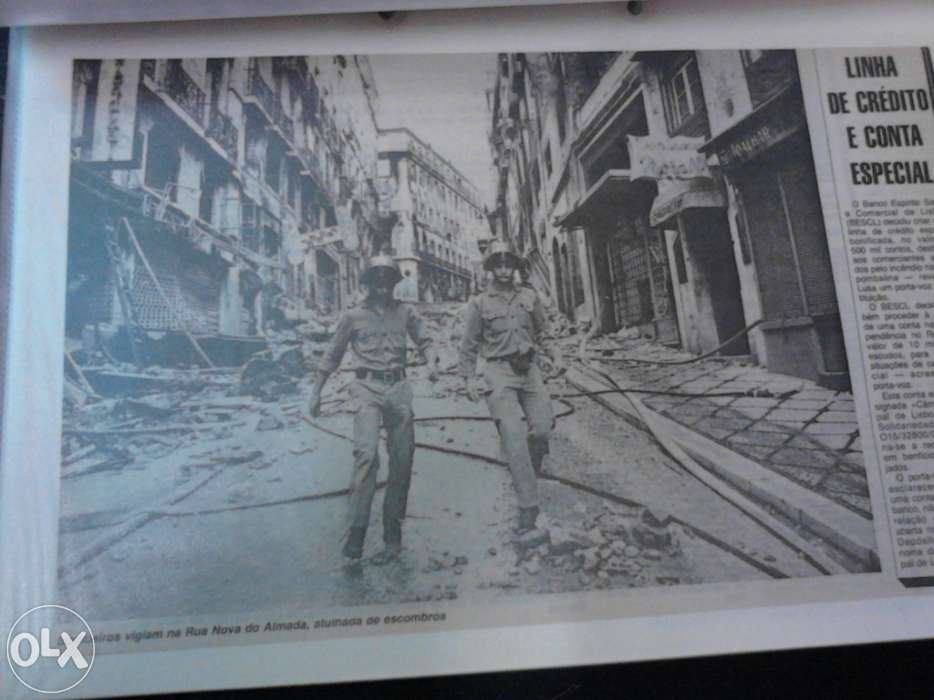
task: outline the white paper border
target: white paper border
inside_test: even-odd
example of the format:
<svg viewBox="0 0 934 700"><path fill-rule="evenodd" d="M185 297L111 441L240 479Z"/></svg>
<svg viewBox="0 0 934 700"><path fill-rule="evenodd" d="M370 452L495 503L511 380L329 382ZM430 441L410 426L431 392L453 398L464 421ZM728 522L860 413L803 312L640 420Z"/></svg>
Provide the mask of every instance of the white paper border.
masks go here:
<svg viewBox="0 0 934 700"><path fill-rule="evenodd" d="M613 5L484 11L417 13L394 25L370 16L354 16L134 26L34 28L14 31L8 130L2 201L15 203L3 212L4 233L14 229L12 287L0 487L0 623L53 594L57 530L62 338L69 161L68 146L71 60L75 57L127 57L354 53L487 52L501 50L563 50L924 45L934 24L934 3L901 0L887 3L824 2L819 4L722 2L716 14L702 3L660 0L635 19ZM842 603L789 606L533 627L518 627L186 651L102 656L95 671L74 696L323 682L570 665L923 637L934 634L934 600L924 591L908 591L898 597Z"/></svg>

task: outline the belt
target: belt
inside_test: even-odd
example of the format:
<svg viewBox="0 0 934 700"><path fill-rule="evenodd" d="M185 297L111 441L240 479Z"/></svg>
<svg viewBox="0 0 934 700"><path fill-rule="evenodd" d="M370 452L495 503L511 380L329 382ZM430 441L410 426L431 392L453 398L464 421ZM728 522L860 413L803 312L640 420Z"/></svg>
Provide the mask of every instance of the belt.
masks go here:
<svg viewBox="0 0 934 700"><path fill-rule="evenodd" d="M355 369L356 378L365 380L369 378L388 383L395 383L401 381L405 376L405 369L389 370L384 371L365 369Z"/></svg>

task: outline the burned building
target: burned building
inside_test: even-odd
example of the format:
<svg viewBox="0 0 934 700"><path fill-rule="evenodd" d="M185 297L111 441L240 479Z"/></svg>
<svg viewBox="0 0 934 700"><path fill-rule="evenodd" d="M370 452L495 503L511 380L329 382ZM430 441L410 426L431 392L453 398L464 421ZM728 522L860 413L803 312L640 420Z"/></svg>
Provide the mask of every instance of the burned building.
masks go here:
<svg viewBox="0 0 934 700"><path fill-rule="evenodd" d="M344 307L355 291L362 258L382 243L375 185L376 156L375 89L366 58L336 56L318 59L309 57L76 61L74 70L67 324L69 334L90 339L117 338L112 350L123 359L158 361L160 353L203 364L205 352L220 364L238 362L269 326Z"/></svg>
<svg viewBox="0 0 934 700"><path fill-rule="evenodd" d="M496 217L496 233L514 242L523 253L544 263L544 279L557 307L573 319L588 319L603 333L630 327L663 343L699 353L749 354L769 369L838 386L846 385L846 360L829 256L793 51L670 51L666 52L501 55L493 96L494 126L491 141L500 171Z"/></svg>
<svg viewBox="0 0 934 700"><path fill-rule="evenodd" d="M477 242L488 235L488 224L478 192L471 182L447 160L407 129L387 129L379 133L379 178L383 213L391 220L391 249L404 275L411 279L409 297L424 301L465 300L473 287L476 265L480 256Z"/></svg>

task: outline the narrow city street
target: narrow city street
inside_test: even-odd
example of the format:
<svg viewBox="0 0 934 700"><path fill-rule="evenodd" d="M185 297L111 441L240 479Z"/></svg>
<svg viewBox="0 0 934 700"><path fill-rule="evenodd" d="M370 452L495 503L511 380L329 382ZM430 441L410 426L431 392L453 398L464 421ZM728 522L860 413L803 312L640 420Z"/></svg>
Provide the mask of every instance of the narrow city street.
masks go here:
<svg viewBox="0 0 934 700"><path fill-rule="evenodd" d="M320 356L325 342L280 338L270 360L253 360L243 369L204 371L149 370L151 383L133 398L103 399L66 412L61 541L62 599L98 621L266 610L324 609L362 604L439 600L483 601L505 596L820 575L812 563L687 472L652 437L586 397L554 401L557 426L540 485L548 541L529 547L515 541L515 496L485 404L468 402L454 373L459 305L420 305L440 348L445 374L432 386L418 367L409 374L415 393L417 447L402 559L381 567L368 560L381 546L381 489L375 500L362 565L347 569L340 555L345 513L344 490L350 477L352 416L346 390L351 374L334 376L320 418L310 423L305 409L312 375L302 358ZM559 377L548 384L553 394L573 393L575 388ZM385 453L379 479L385 479Z"/></svg>

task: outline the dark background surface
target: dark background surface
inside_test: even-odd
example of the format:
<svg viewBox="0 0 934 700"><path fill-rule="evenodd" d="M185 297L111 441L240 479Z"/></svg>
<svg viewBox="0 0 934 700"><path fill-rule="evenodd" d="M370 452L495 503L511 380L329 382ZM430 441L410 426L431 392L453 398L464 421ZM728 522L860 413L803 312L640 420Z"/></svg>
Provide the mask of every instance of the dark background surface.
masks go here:
<svg viewBox="0 0 934 700"><path fill-rule="evenodd" d="M238 698L335 698L339 699L400 698L426 698L504 700L581 700L595 698L653 698L684 697L694 698L827 697L934 697L934 642L930 641L911 642L775 652L681 660L476 675L303 687L187 694L180 697L219 700Z"/></svg>

